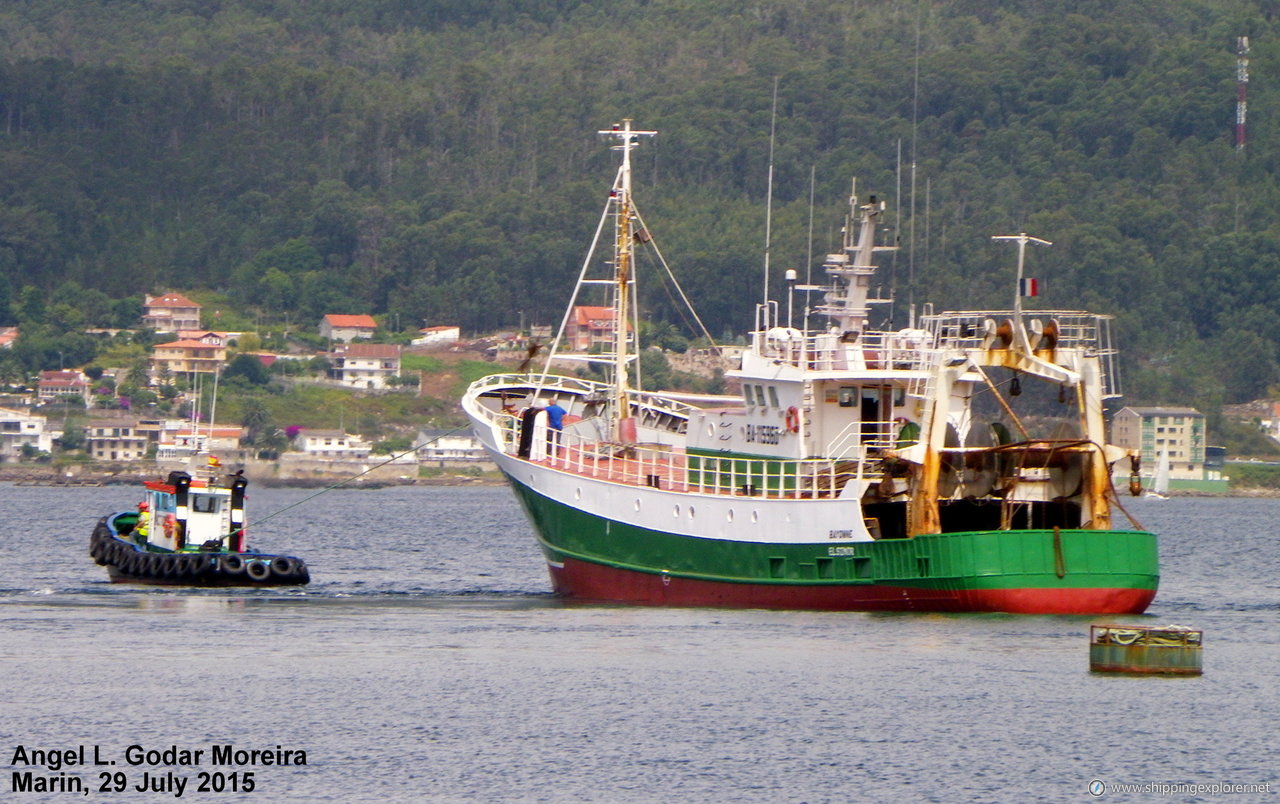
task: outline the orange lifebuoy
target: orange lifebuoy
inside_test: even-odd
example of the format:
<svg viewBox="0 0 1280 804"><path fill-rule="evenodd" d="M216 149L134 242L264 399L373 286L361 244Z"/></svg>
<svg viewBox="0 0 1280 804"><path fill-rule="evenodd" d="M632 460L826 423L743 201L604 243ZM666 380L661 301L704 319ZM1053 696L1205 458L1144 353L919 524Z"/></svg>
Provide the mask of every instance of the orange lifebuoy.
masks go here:
<svg viewBox="0 0 1280 804"><path fill-rule="evenodd" d="M174 513L169 513L164 517L163 524L163 529L164 533L167 538L172 538L175 529L176 517Z"/></svg>
<svg viewBox="0 0 1280 804"><path fill-rule="evenodd" d="M792 433L798 433L800 425L800 413L797 407L792 406L787 409L785 421L786 429Z"/></svg>

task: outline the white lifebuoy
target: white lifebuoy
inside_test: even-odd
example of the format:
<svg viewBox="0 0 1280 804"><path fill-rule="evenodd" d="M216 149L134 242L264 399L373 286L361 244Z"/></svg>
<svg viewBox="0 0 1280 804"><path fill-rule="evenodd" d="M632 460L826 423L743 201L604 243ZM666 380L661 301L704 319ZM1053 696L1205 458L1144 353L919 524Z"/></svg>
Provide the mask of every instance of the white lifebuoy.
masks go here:
<svg viewBox="0 0 1280 804"><path fill-rule="evenodd" d="M800 427L800 413L797 407L791 405L786 412L785 425L788 432L797 433Z"/></svg>

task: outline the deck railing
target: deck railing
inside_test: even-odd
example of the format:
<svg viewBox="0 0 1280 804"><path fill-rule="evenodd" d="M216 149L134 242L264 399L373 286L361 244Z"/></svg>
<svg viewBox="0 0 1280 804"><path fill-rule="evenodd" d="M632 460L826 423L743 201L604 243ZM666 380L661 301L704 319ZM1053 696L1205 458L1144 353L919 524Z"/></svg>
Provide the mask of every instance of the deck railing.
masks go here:
<svg viewBox="0 0 1280 804"><path fill-rule="evenodd" d="M792 329L777 328L752 333L754 350L763 356L806 370L831 371L894 369L901 370L919 370L928 353L925 333L905 333L872 331L844 334L831 332L807 333Z"/></svg>
<svg viewBox="0 0 1280 804"><path fill-rule="evenodd" d="M861 461L820 459L792 460L760 457L689 455L682 450L655 444L625 445L597 440L589 427L580 433L569 427L559 433L551 432L546 445L535 445L529 460L578 475L624 484L706 494L806 499L838 497L849 482L860 490L867 469ZM492 418L501 435L501 442L508 454L516 454L519 443L519 422L512 416L497 414Z"/></svg>
<svg viewBox="0 0 1280 804"><path fill-rule="evenodd" d="M1083 350L1087 355L1098 358L1101 366L1102 396L1108 398L1121 395L1121 391L1116 349L1113 345L1111 327L1113 316L1079 311L1026 310L1021 314L1033 340L1033 347L1050 321L1057 322L1056 344L1058 348ZM998 311L971 311L949 312L922 317L922 326L930 332L939 349L951 350L980 348L987 337L987 321L994 321L997 325L1015 315L1011 310Z"/></svg>

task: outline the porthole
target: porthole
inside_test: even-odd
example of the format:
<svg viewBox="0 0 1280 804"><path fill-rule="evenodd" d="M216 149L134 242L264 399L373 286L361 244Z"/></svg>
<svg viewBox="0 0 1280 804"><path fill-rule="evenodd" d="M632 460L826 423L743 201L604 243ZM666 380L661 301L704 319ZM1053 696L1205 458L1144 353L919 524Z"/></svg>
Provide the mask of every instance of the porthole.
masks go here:
<svg viewBox="0 0 1280 804"><path fill-rule="evenodd" d="M639 513L641 506L641 502L638 497L634 502L634 510Z"/></svg>
<svg viewBox="0 0 1280 804"><path fill-rule="evenodd" d="M707 423L707 435L710 437L714 437L716 433L716 428L714 423Z"/></svg>
<svg viewBox="0 0 1280 804"><path fill-rule="evenodd" d="M751 513L751 522L756 525L759 521L759 516L758 511L754 510Z"/></svg>
<svg viewBox="0 0 1280 804"><path fill-rule="evenodd" d="M681 512L681 508L678 504L674 506L673 513L674 517L679 517Z"/></svg>
<svg viewBox="0 0 1280 804"><path fill-rule="evenodd" d="M582 494L581 488L575 488L575 500L581 500Z"/></svg>
<svg viewBox="0 0 1280 804"><path fill-rule="evenodd" d="M695 510L693 506L688 507L688 518L692 520L695 516Z"/></svg>
<svg viewBox="0 0 1280 804"><path fill-rule="evenodd" d="M726 514L727 522L732 523L734 519L734 513L733 509L729 509Z"/></svg>

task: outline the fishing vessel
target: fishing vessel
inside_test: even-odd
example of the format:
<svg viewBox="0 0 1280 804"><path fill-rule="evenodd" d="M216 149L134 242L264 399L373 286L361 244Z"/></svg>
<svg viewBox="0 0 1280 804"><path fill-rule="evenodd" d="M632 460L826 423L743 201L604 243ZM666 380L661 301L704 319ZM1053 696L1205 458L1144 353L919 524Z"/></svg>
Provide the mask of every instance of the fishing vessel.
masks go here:
<svg viewBox="0 0 1280 804"><path fill-rule="evenodd" d="M241 472L223 473L217 458L209 458L203 467L189 471L172 471L163 481L145 481L144 499L134 509L106 515L95 526L90 541L90 556L107 569L111 582L177 586L274 586L307 584L310 579L308 567L300 557L261 553L246 544L245 493L248 482Z"/></svg>
<svg viewBox="0 0 1280 804"><path fill-rule="evenodd" d="M472 383L461 402L473 428L507 478L533 526L556 592L565 597L648 604L853 610L960 611L1085 614L1142 612L1156 595L1159 574L1156 536L1135 523L1112 525L1124 511L1109 479L1113 465L1134 455L1107 442L1103 403L1118 394L1109 316L1077 311L1024 311L1020 295L1011 310L930 313L897 330L873 326L871 290L886 204L851 195L840 250L826 257L819 301L799 328L774 300L757 305L751 339L738 368L726 374L740 385L740 395L710 400L641 389L636 369L634 256L654 240L632 198L631 153L650 133L625 122L602 133L622 156L595 239L612 224L611 247L602 259L587 257L569 306L589 284L607 287L614 326L608 355L561 355L567 313L541 372L492 375ZM550 373L553 360L604 361L605 380ZM1017 245L1017 278L1022 286L1026 246L1048 242L1022 234L996 237Z"/></svg>

